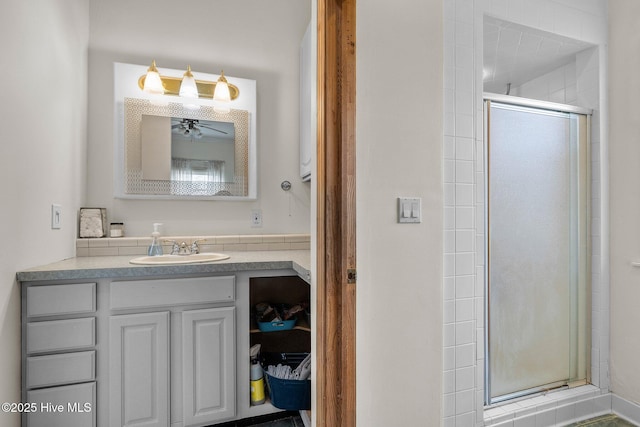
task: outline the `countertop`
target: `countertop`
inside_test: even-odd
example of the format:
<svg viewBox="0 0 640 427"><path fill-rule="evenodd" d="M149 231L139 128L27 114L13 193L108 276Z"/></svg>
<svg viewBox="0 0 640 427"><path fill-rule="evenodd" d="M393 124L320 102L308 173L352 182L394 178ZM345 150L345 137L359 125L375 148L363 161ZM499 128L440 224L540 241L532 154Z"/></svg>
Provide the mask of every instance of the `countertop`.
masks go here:
<svg viewBox="0 0 640 427"><path fill-rule="evenodd" d="M172 265L135 265L128 262L136 256L75 257L46 265L17 272L17 279L22 282L61 280L112 278L137 278L147 276L177 275L265 270L294 269L304 281L310 282L310 250L289 250L287 251L266 251L224 252L231 258L215 262Z"/></svg>

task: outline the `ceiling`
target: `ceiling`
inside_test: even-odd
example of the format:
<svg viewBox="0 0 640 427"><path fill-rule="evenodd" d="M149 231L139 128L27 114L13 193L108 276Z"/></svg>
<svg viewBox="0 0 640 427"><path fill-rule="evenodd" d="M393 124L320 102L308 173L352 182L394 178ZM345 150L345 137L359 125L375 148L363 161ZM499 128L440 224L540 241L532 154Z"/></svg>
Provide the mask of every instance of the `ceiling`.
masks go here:
<svg viewBox="0 0 640 427"><path fill-rule="evenodd" d="M593 46L587 43L491 17L485 15L483 29L484 59L483 70L484 92L506 93L508 83L515 87L569 63L575 59L575 54Z"/></svg>

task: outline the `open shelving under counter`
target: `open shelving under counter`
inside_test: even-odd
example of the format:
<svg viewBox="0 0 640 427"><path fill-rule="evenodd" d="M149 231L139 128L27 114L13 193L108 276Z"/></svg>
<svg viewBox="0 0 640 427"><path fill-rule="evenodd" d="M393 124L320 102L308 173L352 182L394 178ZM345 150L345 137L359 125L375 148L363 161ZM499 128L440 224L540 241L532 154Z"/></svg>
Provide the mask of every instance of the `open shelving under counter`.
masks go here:
<svg viewBox="0 0 640 427"><path fill-rule="evenodd" d="M250 331L250 346L261 344L261 353L289 353L298 354L311 352L311 321L308 306L310 299L310 286L298 276L276 276L274 277L251 277L250 282L249 298L251 310L249 322ZM267 303L276 305L283 304L290 306L299 304L306 305L307 310L297 314L295 324L291 329L281 330L264 331L259 328L256 318L255 308L258 303ZM263 405L252 406L251 410L257 413L269 410L261 407L272 407L269 396L267 395L267 400ZM306 409L300 409L300 415L306 426L310 425L310 411Z"/></svg>
<svg viewBox="0 0 640 427"><path fill-rule="evenodd" d="M295 326L291 329L264 332L259 329L253 312L257 303L285 304L292 306L298 304L308 304L310 300L310 288L306 282L295 276L284 276L282 277L253 277L250 281L250 305L252 309L252 313L250 321L251 345L262 344L261 352L310 352L311 348L310 336L311 328L309 316L304 313L299 313Z"/></svg>

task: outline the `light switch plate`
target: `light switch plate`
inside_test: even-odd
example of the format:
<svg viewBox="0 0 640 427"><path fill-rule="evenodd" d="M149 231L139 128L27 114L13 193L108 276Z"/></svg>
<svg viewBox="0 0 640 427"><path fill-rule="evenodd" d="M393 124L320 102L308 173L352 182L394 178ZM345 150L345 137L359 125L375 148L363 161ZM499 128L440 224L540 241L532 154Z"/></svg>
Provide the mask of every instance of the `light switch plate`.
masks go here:
<svg viewBox="0 0 640 427"><path fill-rule="evenodd" d="M51 207L51 229L61 229L61 222L62 209L61 205L57 204L52 204Z"/></svg>
<svg viewBox="0 0 640 427"><path fill-rule="evenodd" d="M414 198L398 197L398 223L421 223L421 198Z"/></svg>

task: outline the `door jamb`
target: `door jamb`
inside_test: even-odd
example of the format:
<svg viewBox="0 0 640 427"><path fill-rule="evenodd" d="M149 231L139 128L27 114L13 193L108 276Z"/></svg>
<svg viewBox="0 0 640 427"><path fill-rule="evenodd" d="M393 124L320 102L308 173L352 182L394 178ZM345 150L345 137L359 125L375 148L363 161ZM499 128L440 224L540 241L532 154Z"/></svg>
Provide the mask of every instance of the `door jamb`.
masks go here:
<svg viewBox="0 0 640 427"><path fill-rule="evenodd" d="M316 381L316 426L355 427L356 423L356 232L355 164L356 84L356 0L318 0L318 64L317 205L317 234Z"/></svg>

